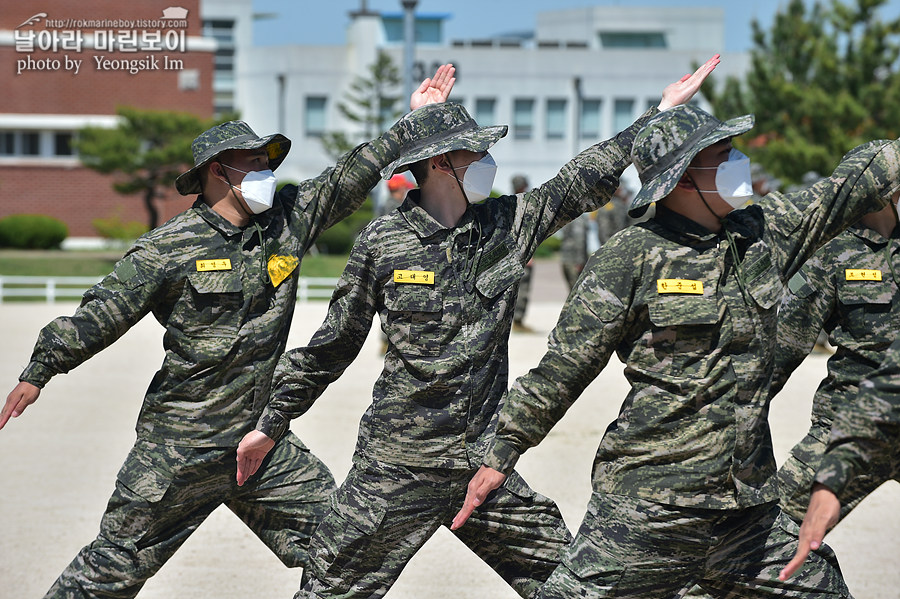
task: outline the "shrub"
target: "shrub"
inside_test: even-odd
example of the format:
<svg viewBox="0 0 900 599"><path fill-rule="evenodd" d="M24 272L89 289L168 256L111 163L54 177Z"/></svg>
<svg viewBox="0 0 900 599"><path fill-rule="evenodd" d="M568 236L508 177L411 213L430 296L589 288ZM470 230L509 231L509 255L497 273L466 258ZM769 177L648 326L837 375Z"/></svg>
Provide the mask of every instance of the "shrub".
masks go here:
<svg viewBox="0 0 900 599"><path fill-rule="evenodd" d="M123 222L117 214L108 218L98 218L91 221L94 228L99 235L104 238L118 240L135 240L150 229L146 224L140 222L134 221Z"/></svg>
<svg viewBox="0 0 900 599"><path fill-rule="evenodd" d="M0 247L8 247L26 249L44 249L57 248L68 235L68 229L63 222L55 218L43 215L17 214L0 219Z"/></svg>
<svg viewBox="0 0 900 599"><path fill-rule="evenodd" d="M554 235L546 239L540 244L535 253L535 257L540 258L551 257L560 251L561 240Z"/></svg>

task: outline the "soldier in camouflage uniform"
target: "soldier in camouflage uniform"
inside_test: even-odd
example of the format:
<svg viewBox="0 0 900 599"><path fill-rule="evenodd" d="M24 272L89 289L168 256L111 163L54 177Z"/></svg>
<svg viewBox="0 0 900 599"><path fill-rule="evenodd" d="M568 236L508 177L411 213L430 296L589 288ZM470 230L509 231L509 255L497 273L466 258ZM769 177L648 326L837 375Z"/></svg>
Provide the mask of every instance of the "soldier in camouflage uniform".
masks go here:
<svg viewBox="0 0 900 599"><path fill-rule="evenodd" d="M565 165L556 177L520 196L509 195L479 203L490 192L493 174L488 149L508 131L506 127L479 127L460 105L436 105L420 116L421 127L443 131L421 142L406 137L401 157L386 170L386 176L410 168L419 185L398 210L374 221L359 236L331 302L327 318L308 346L287 352L277 368L272 397L255 431L244 438L238 452L257 462L288 427L289 419L302 415L358 354L377 312L389 341L384 370L375 386L372 403L362 418L354 465L310 543L309 578L295 597L382 597L410 559L440 526L448 526L490 439L508 380L508 343L518 280L540 242L583 212L595 209L611 197L626 166L634 134L657 109L652 109L617 137L589 148ZM470 528L454 532L522 596L531 598L558 564L559 553L572 540L555 502L533 491L518 474L512 471L505 484L480 507ZM691 76L665 88L662 107L687 101L719 60L716 56Z"/></svg>
<svg viewBox="0 0 900 599"><path fill-rule="evenodd" d="M809 502L800 531L800 541L794 558L781 574L782 579L787 579L801 566L811 550L816 550L821 544L825 533L837 523L844 512L841 506L853 502L858 496L859 479L867 480L873 485L900 477L900 337L889 347L879 368L860 382L858 396L851 403L841 406L835 413L826 451L819 462Z"/></svg>
<svg viewBox="0 0 900 599"><path fill-rule="evenodd" d="M807 435L792 449L791 456L778 472L782 509L798 523L803 519L815 473L826 447L834 415L856 399L861 379L878 367L900 328L900 280L895 277L900 270L900 236L894 202L880 210L865 216L858 223L824 246L791 280L779 314L776 366L771 391L773 397L816 344L819 329L824 328L837 352L828 360L828 373L819 386L813 400L812 425ZM845 490L840 517L844 517L863 499L884 481L881 477L860 476Z"/></svg>
<svg viewBox="0 0 900 599"><path fill-rule="evenodd" d="M54 375L66 373L111 344L149 312L165 327L166 358L147 391L137 424L137 440L120 471L96 540L81 550L48 592L47 597L133 597L215 508L225 503L289 568L306 565L308 540L326 510L336 483L327 467L293 434L284 435L251 481L235 481L237 442L254 426L267 400L276 363L284 349L295 304L300 260L321 232L356 210L379 178L380 170L399 155L399 124L375 141L362 144L316 178L275 192L274 171L289 153L290 141L280 134L259 138L246 123L235 121L210 128L193 141L195 166L177 178L176 186L181 195L202 194L190 209L140 238L106 278L86 292L74 316L58 318L42 329L30 361L0 414L0 428L37 399L41 389ZM446 98L453 83L452 67L444 66L412 95L411 107Z"/></svg>
<svg viewBox="0 0 900 599"><path fill-rule="evenodd" d="M671 597L695 582L715 597L845 597L849 595L831 550L823 547L790 585L780 582L777 575L796 549L798 526L778 510L776 476L767 416L776 340L776 311L785 283L816 250L866 213L885 205L900 181L900 141L881 141L864 144L847 155L831 176L794 195L770 194L762 202L737 210L750 194L749 163L731 159L731 138L752 128L752 115L722 122L694 106L683 106L656 116L636 137L632 155L644 186L632 202L633 214L657 201L655 217L618 233L593 256L565 305L540 365L516 381L502 409L497 434L454 525L461 525L472 508L511 471L522 451L539 443L616 351L632 387L616 420L608 426L596 455L593 474L594 491L579 533L544 587L542 597ZM726 175L736 167L745 171L736 182Z"/></svg>

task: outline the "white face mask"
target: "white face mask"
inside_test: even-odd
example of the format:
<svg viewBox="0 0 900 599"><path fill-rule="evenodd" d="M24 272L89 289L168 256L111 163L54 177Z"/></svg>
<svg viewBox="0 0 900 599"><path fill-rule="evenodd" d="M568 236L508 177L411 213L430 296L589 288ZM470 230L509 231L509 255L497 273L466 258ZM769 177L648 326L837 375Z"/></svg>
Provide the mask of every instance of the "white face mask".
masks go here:
<svg viewBox="0 0 900 599"><path fill-rule="evenodd" d="M463 168L467 169L463 177L462 186L467 199L471 203L475 203L483 200L490 196L497 169L497 166L493 158L490 154L486 154L484 157L477 161L471 163L466 167L457 167L452 170L458 170Z"/></svg>
<svg viewBox="0 0 900 599"><path fill-rule="evenodd" d="M259 171L244 171L222 163L227 168L246 174L240 185L240 190L245 202L252 213L257 214L264 212L272 207L277 184L277 180L270 169Z"/></svg>
<svg viewBox="0 0 900 599"><path fill-rule="evenodd" d="M750 159L745 155L736 149L732 148L729 154L728 160L723 162L716 167L688 167L694 169L703 169L716 168L716 193L733 208L739 208L753 195L752 178L750 167ZM702 192L710 193L710 190L699 190Z"/></svg>

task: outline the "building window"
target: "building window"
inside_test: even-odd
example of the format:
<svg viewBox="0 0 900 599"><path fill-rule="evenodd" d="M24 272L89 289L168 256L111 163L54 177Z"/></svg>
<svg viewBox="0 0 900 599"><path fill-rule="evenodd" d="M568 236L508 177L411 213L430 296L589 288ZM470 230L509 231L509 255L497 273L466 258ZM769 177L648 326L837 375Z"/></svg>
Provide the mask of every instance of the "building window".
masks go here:
<svg viewBox="0 0 900 599"><path fill-rule="evenodd" d="M513 123L513 134L515 139L531 139L533 134L534 108L534 99L527 99L519 98L514 100Z"/></svg>
<svg viewBox="0 0 900 599"><path fill-rule="evenodd" d="M308 137L320 137L325 133L326 123L326 97L318 96L306 96L305 131Z"/></svg>
<svg viewBox="0 0 900 599"><path fill-rule="evenodd" d="M547 139L561 139L565 136L566 126L566 105L567 103L565 99L548 99L546 106L546 135Z"/></svg>
<svg viewBox="0 0 900 599"><path fill-rule="evenodd" d="M616 99L614 105L614 131L619 132L629 127L635 121L634 110L635 101L632 99Z"/></svg>
<svg viewBox="0 0 900 599"><path fill-rule="evenodd" d="M598 99L583 99L581 105L579 127L579 134L581 138L594 139L600 139L601 135L601 114L602 102Z"/></svg>
<svg viewBox="0 0 900 599"><path fill-rule="evenodd" d="M475 119L479 125L486 126L497 125L496 110L496 99L492 98L478 98L475 102Z"/></svg>
<svg viewBox="0 0 900 599"><path fill-rule="evenodd" d="M234 80L235 60L235 21L227 19L212 19L203 22L203 35L214 39L218 45L214 55L213 90L215 95L214 100L214 114L218 117L234 112L234 92L235 84ZM180 78L179 83L192 84L194 79L183 82ZM188 86L181 89L196 89ZM196 81L199 88L199 76Z"/></svg>
<svg viewBox="0 0 900 599"><path fill-rule="evenodd" d="M626 48L630 49L645 48L667 48L667 42L664 32L599 32L600 40L602 48Z"/></svg>
<svg viewBox="0 0 900 599"><path fill-rule="evenodd" d="M40 156L40 133L36 132L23 132L21 136L22 146L22 155L27 156Z"/></svg>
<svg viewBox="0 0 900 599"><path fill-rule="evenodd" d="M74 152L72 146L73 134L69 132L54 132L54 156L73 156Z"/></svg>
<svg viewBox="0 0 900 599"><path fill-rule="evenodd" d="M0 156L13 156L15 153L15 133L10 131L0 131Z"/></svg>

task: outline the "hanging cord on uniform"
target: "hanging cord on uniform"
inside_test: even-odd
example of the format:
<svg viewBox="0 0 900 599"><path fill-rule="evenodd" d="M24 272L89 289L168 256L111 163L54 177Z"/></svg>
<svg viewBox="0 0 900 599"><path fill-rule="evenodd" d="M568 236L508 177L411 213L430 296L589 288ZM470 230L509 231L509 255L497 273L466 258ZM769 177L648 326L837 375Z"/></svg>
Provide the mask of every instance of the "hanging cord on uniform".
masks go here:
<svg viewBox="0 0 900 599"><path fill-rule="evenodd" d="M265 283L271 282L268 272L267 262L268 256L264 233L263 232L256 218L251 218L259 238L261 249L261 266Z"/></svg>
<svg viewBox="0 0 900 599"><path fill-rule="evenodd" d="M241 201L236 194L234 185L231 184L226 171L223 167L222 171L234 197L238 206L248 214L249 219L253 224L258 235L261 247L261 263L262 271L265 283L269 283L270 279L268 274L267 261L267 253L265 239L262 230L257 221L256 216L252 213L246 211ZM220 166L224 166L219 162Z"/></svg>
<svg viewBox="0 0 900 599"><path fill-rule="evenodd" d="M707 208L718 220L722 229L724 232L732 259L738 284L745 302L749 302L750 298L748 296L745 283L743 276L740 257L737 249L736 240L731 232L726 225L725 218L718 216L708 203L691 175L687 172L685 173L695 188L703 203Z"/></svg>
<svg viewBox="0 0 900 599"><path fill-rule="evenodd" d="M469 235L467 253L472 246L472 233L477 229L477 244L474 251L474 254L470 259L467 255L467 260L469 264L464 276L464 284L467 292L472 293L475 287L474 277L477 277L477 267L480 263L480 255L478 251L480 248L482 239L482 230L480 222L477 217L473 215L473 225L469 231ZM464 199L468 202L467 197L462 184L456 174L448 153L446 158L449 165L453 176Z"/></svg>

